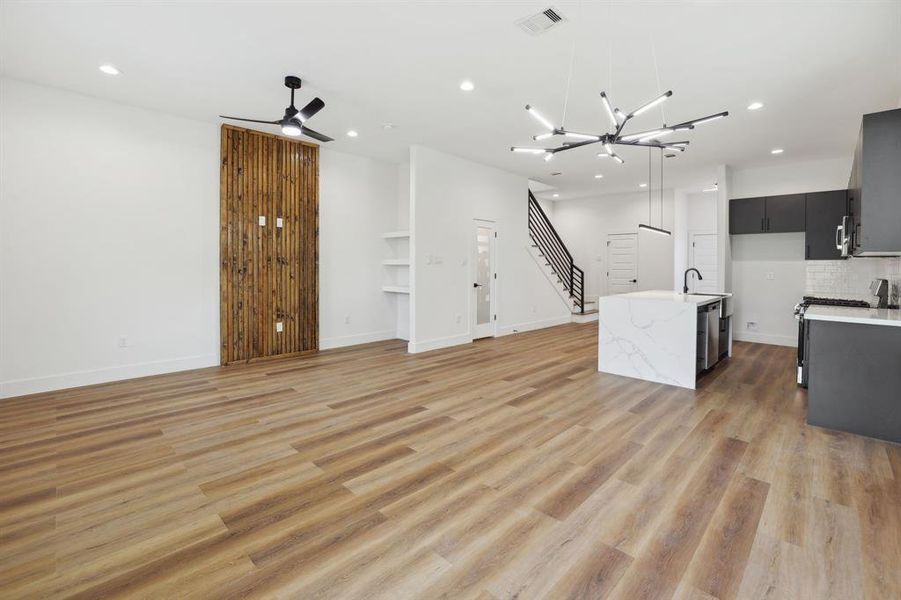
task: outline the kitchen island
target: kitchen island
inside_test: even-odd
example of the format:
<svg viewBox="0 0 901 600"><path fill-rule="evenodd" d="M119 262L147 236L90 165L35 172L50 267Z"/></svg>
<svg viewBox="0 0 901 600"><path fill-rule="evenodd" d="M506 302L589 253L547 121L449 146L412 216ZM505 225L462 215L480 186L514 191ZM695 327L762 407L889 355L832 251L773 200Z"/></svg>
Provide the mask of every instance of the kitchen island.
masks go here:
<svg viewBox="0 0 901 600"><path fill-rule="evenodd" d="M731 294L702 295L660 290L653 290L606 296L599 299L598 371L694 389L698 373L717 361L706 361L708 349L716 360L723 352L731 356L731 319L720 320L719 303L731 298ZM709 309L716 310L717 343L712 343L707 330L707 314ZM726 337L721 345L717 342L721 335Z"/></svg>

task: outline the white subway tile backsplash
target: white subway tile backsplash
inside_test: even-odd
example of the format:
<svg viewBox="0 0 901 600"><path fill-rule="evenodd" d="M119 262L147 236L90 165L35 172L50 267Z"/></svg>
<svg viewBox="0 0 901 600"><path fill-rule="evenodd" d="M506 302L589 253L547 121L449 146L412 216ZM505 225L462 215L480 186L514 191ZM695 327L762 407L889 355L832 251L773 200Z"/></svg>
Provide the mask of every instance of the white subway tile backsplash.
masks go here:
<svg viewBox="0 0 901 600"><path fill-rule="evenodd" d="M901 283L901 257L877 258L850 258L846 260L826 261L806 261L805 295L862 300L869 302L875 300L869 293L868 286L873 279L881 278L888 279L890 283L890 302L897 305Z"/></svg>

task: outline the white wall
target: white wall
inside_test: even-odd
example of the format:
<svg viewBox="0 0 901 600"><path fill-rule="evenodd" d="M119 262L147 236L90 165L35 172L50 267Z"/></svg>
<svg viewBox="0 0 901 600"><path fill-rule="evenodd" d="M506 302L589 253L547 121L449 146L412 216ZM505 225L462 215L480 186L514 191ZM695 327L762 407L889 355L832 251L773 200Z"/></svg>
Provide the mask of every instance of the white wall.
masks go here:
<svg viewBox="0 0 901 600"><path fill-rule="evenodd" d="M0 82L0 296L0 397L218 364L218 329L219 125L194 121L3 78ZM382 232L394 228L398 193L398 166L324 149L321 156L320 249L320 332L322 348L395 336L396 317L381 287ZM121 335L128 346L119 347Z"/></svg>
<svg viewBox="0 0 901 600"><path fill-rule="evenodd" d="M731 236L732 270L732 289L734 296L733 332L735 339L793 346L797 344L797 324L792 316L793 306L803 297L805 284L804 233L784 234L760 234ZM779 162L771 166L732 171L729 198L735 198L807 192L846 188L850 168L850 157L800 162ZM757 324L756 331L748 328L749 320Z"/></svg>
<svg viewBox="0 0 901 600"><path fill-rule="evenodd" d="M3 396L218 364L218 158L219 138L217 126L183 119L6 79L0 81L2 91L0 181L0 282L0 378ZM125 336L127 347L120 347L120 336Z"/></svg>
<svg viewBox="0 0 901 600"><path fill-rule="evenodd" d="M586 295L593 297L607 295L607 263L606 242L608 234L621 233L636 233L639 224L648 222L648 198L647 191L623 194L612 194L589 198L560 201L555 203L552 221L574 258L577 265L586 271ZM674 221L673 190L664 190L663 228L672 230ZM660 205L658 193L654 192L651 204L651 225L658 226L660 222ZM669 269L673 268L672 251L668 256Z"/></svg>
<svg viewBox="0 0 901 600"><path fill-rule="evenodd" d="M397 229L397 208L399 189L399 171L397 165L322 148L320 155L320 347L324 349L394 338L397 331L397 316L394 298L381 290L385 277L385 270L398 268L382 266L382 260L389 257L391 243L382 238L383 233Z"/></svg>
<svg viewBox="0 0 901 600"><path fill-rule="evenodd" d="M570 322L570 312L530 254L527 224L527 180L522 177L420 146L413 146L411 150L413 275L414 281L412 304L413 313L410 350L416 352L472 341L469 306L472 298L472 272L471 255L474 243L474 218L495 221L497 233L497 332L501 335L515 331Z"/></svg>

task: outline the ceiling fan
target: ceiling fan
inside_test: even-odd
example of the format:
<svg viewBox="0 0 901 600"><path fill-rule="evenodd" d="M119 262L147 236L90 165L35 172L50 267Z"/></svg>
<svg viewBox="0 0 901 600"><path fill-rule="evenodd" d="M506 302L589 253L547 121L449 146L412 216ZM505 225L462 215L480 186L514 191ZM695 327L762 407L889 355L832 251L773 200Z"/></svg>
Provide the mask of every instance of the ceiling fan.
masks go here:
<svg viewBox="0 0 901 600"><path fill-rule="evenodd" d="M286 76L283 84L291 90L291 101L289 106L285 109L285 113L282 119L269 121L220 115L221 118L248 122L280 125L282 133L289 136L295 136L304 135L323 142L335 141L332 138L306 127L306 121L320 111L326 104L317 96L299 111L294 104L294 91L301 88L301 78L294 76Z"/></svg>

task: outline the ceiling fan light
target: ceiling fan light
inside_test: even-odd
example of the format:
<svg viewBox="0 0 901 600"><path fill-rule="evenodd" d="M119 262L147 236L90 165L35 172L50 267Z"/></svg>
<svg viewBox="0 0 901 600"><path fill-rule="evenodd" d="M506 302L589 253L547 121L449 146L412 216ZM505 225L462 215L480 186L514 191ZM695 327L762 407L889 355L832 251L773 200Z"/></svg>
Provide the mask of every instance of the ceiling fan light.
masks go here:
<svg viewBox="0 0 901 600"><path fill-rule="evenodd" d="M554 128L552 124L539 112L535 108L530 105L526 105L526 110L540 123L549 130L553 130Z"/></svg>
<svg viewBox="0 0 901 600"><path fill-rule="evenodd" d="M610 143L604 143L604 148L608 155L612 156L616 156Z"/></svg>
<svg viewBox="0 0 901 600"><path fill-rule="evenodd" d="M281 128L283 135L293 136L297 136L301 135L302 131L302 127L299 121L292 120L282 124Z"/></svg>
<svg viewBox="0 0 901 600"><path fill-rule="evenodd" d="M532 140L538 141L546 139L554 135L554 132L546 132L548 133L544 133L537 135L533 136Z"/></svg>
<svg viewBox="0 0 901 600"><path fill-rule="evenodd" d="M637 116L645 112L651 108L659 104L664 101L674 93L670 90L654 99L632 112L630 116Z"/></svg>
<svg viewBox="0 0 901 600"><path fill-rule="evenodd" d="M547 162L553 159L554 158L554 154L551 152L547 152L544 157L544 161Z"/></svg>
<svg viewBox="0 0 901 600"><path fill-rule="evenodd" d="M610 156L610 154L605 152L603 153L597 153L597 157L602 158L606 158Z"/></svg>
<svg viewBox="0 0 901 600"><path fill-rule="evenodd" d="M624 164L624 160L617 155L615 154L611 154L611 157L619 163L622 164Z"/></svg>
<svg viewBox="0 0 901 600"><path fill-rule="evenodd" d="M628 117L618 108L614 110L614 113L618 120L621 122L625 121Z"/></svg>

